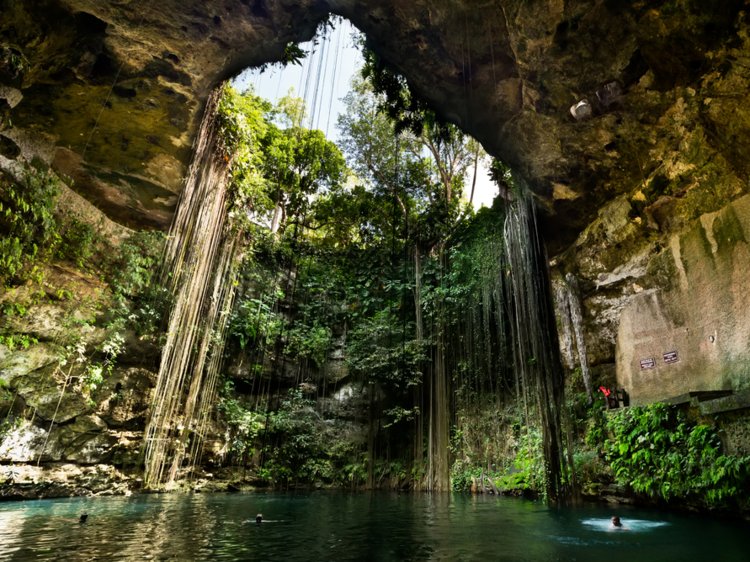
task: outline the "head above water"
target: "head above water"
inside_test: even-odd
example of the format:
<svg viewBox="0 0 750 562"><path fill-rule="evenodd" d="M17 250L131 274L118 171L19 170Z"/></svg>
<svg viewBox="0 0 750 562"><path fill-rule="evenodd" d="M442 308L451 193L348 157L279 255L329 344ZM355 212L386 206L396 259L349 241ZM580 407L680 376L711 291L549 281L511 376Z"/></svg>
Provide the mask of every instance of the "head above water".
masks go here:
<svg viewBox="0 0 750 562"><path fill-rule="evenodd" d="M621 527L622 525L621 521L619 517L620 516L612 516L611 521L612 525L616 527Z"/></svg>
<svg viewBox="0 0 750 562"><path fill-rule="evenodd" d="M83 513L80 515L79 522L80 523L84 523L87 521L88 515L87 513Z"/></svg>
<svg viewBox="0 0 750 562"><path fill-rule="evenodd" d="M262 521L262 513L261 515L260 513L256 515L256 524L260 525Z"/></svg>

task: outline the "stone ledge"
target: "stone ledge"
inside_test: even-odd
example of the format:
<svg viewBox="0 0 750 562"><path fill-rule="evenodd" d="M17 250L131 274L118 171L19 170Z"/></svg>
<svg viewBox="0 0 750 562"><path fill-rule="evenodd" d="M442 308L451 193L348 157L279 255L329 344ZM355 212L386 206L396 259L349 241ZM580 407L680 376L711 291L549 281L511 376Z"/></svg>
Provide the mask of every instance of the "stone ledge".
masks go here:
<svg viewBox="0 0 750 562"><path fill-rule="evenodd" d="M743 392L722 397L704 402L699 405L701 414L706 415L715 414L743 409L750 408L750 391Z"/></svg>
<svg viewBox="0 0 750 562"><path fill-rule="evenodd" d="M696 405L699 403L723 398L732 395L732 390L715 390L711 391L689 391L685 393L658 401L671 405L692 404Z"/></svg>

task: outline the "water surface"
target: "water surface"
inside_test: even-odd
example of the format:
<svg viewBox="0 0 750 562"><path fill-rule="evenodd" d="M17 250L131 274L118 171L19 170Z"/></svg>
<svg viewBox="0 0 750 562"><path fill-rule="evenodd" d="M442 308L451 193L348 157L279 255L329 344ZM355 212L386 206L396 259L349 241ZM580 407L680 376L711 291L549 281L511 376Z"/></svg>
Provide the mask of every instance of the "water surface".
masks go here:
<svg viewBox="0 0 750 562"><path fill-rule="evenodd" d="M319 492L304 494L226 494L156 495L108 498L86 498L0 503L0 560L139 560L386 561L573 561L622 562L748 561L748 523L624 508L593 507L570 509L549 509L541 503L507 498L417 494L352 494ZM614 513L621 517L625 530L612 529L608 521ZM77 522L82 512L90 514L85 525ZM259 526L255 524L255 514L262 513L265 521Z"/></svg>

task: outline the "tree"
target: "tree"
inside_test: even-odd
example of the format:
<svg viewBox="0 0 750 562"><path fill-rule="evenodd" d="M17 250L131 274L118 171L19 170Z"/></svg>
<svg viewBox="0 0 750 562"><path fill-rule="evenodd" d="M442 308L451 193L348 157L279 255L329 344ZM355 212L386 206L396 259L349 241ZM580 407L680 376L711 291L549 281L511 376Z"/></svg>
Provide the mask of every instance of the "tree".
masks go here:
<svg viewBox="0 0 750 562"><path fill-rule="evenodd" d="M304 222L311 198L322 192L334 189L346 178L346 167L344 159L337 145L326 139L322 131L305 129L299 126L304 116L304 101L288 96L280 101L275 113L284 116L283 121L291 126L283 129L272 123L267 123L267 131L261 142L264 157L263 166L263 174L269 184L270 193L275 207L270 229L274 235L284 228L290 217L295 222Z"/></svg>
<svg viewBox="0 0 750 562"><path fill-rule="evenodd" d="M401 337L404 348L422 349L431 345L433 361L429 364L426 354L420 353L412 363L401 357L395 366L389 358L396 356L386 348L376 347L374 355L366 353L367 362L380 366L378 381L400 380L408 363L420 373L420 384L411 384L409 394L394 405L393 400L398 390L391 385L390 391L378 402L391 404L388 411L403 413L426 411L429 420L428 447L430 464L427 487L431 489L448 489L448 382L444 356L444 328L440 314L428 333L423 322L423 261L427 255L436 261L438 270L442 271L445 265L444 246L459 217L459 204L465 172L471 157L465 138L456 128L439 124L432 113L423 111L419 120L410 112L410 127L402 126L392 112L383 111L388 102L386 93L376 91L371 82L358 80L345 100L347 111L338 121L345 154L349 157L351 165L372 193L391 200L391 234L383 233L383 238L391 242L392 278L400 277L411 292L411 307L404 307L408 293L402 293L398 306L404 331L408 325L412 333ZM421 460L423 433L422 416L415 424L414 459ZM404 83L396 80L397 95L409 95ZM379 312L381 318L393 317L393 310ZM361 350L355 346L350 352L356 357ZM406 267L408 260L414 265L410 272ZM371 410L381 404L371 403ZM434 281L442 283L440 275Z"/></svg>

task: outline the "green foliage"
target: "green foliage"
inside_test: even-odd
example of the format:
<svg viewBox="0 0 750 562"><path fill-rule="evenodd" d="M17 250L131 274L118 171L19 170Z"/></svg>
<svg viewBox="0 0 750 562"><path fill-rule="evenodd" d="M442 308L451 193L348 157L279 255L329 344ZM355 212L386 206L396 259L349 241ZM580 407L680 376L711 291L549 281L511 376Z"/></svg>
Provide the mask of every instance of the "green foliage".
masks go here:
<svg viewBox="0 0 750 562"><path fill-rule="evenodd" d="M344 151L356 177L349 176L340 151L318 132L304 129L304 103L289 95L271 110L254 102L256 122L254 141L246 145L254 186L250 215L256 225L271 224L272 235L263 237L264 226L256 227L251 255L244 267L229 327L230 340L227 353L240 355L243 372L257 378L251 388L274 388L279 366L297 362L297 380L315 382L319 392L327 386L322 377L331 346L342 340L351 380L369 387L378 430L374 440L375 466L362 453L362 444L351 438L321 442L326 426L308 402L288 397L276 411L269 414L258 445L236 450L253 451L264 459L262 476L279 483L314 480L360 482L367 474L397 480L409 477L411 463L391 460L414 450L414 443L403 429L419 420L428 401L421 387L429 379L429 360L437 345L466 316L466 310L476 308L477 296L500 272L495 247L470 244L470 239L498 230L501 218L483 215L475 229L459 225L466 216L459 203L467 163L474 160L470 142L454 127L441 125L434 115L408 101L397 112L419 128L398 125L381 111L386 93L361 80L347 99L347 111L339 123ZM221 118L229 160L247 133L246 124L235 115ZM526 458L518 454L525 483L535 476ZM379 75L397 83L398 95L411 96L400 76ZM222 103L222 111L236 113L241 107L237 97ZM252 431L237 430L243 442L252 441ZM466 361L467 370L479 371L478 362ZM377 455L387 450L392 459L384 463ZM454 373L452 358L447 358L446 372ZM279 399L271 389L270 404ZM450 251L452 241L463 247Z"/></svg>
<svg viewBox="0 0 750 562"><path fill-rule="evenodd" d="M282 401L278 410L269 414L265 448L264 452L266 459L264 468L269 478L277 484L287 483L295 481L312 482L320 479L331 480L333 476L333 467L327 452L328 446L320 429L321 421L313 402L304 398L301 391L293 388Z"/></svg>
<svg viewBox="0 0 750 562"><path fill-rule="evenodd" d="M242 299L235 308L229 321L228 335L238 341L241 350L247 349L249 343L256 344L262 341L267 345L272 345L281 334L283 327L283 318L271 308L271 298L267 297L260 299L252 298Z"/></svg>
<svg viewBox="0 0 750 562"><path fill-rule="evenodd" d="M456 491L468 491L474 478L478 482L482 472L493 481L499 492L537 496L545 493L545 463L542 446L542 431L535 423L529 424L515 407L484 407L476 409L471 416L467 415L464 398L459 397L459 402L463 404L463 411L459 413L460 428L453 430L451 449L456 458L451 470L452 488Z"/></svg>
<svg viewBox="0 0 750 562"><path fill-rule="evenodd" d="M228 213L231 224L236 228L249 232L254 230L249 214L263 214L273 208L273 204L268 195L267 183L261 172L263 156L260 146L261 139L267 134L268 128L267 115L272 109L270 104L249 91L241 94L227 85L220 99L216 121L223 144L224 158L229 162L232 179L230 186L230 206Z"/></svg>
<svg viewBox="0 0 750 562"><path fill-rule="evenodd" d="M299 360L304 359L312 360L318 367L322 367L327 357L328 350L330 349L332 336L330 328L318 325L314 325L310 327L305 325L297 325L288 331L287 337L288 341L286 346L285 353L290 356Z"/></svg>
<svg viewBox="0 0 750 562"><path fill-rule="evenodd" d="M514 446L515 456L508 466L497 466L493 463L478 463L458 456L451 469L451 486L454 491L469 491L473 480L479 481L482 473L492 479L499 491L514 494L520 493L534 495L543 494L545 489L545 464L542 446L542 437L541 430L535 426L523 427L519 424L515 424L516 435ZM466 447L461 442L461 436L454 435L454 446L457 452ZM482 466L491 466L492 470L483 469Z"/></svg>
<svg viewBox="0 0 750 562"><path fill-rule="evenodd" d="M282 62L285 66L291 64L301 66L303 60L307 55L305 51L299 47L296 43L290 42L285 47Z"/></svg>
<svg viewBox="0 0 750 562"><path fill-rule="evenodd" d="M75 217L69 217L56 213L56 202L61 189L59 179L50 171L40 167L28 166L21 181L17 182L7 176L0 177L0 282L20 282L34 276L37 270L35 266L53 258L73 261L79 268L83 268L94 252L96 240L94 229L88 224Z"/></svg>
<svg viewBox="0 0 750 562"><path fill-rule="evenodd" d="M283 130L269 123L267 132L262 140L263 160L263 175L268 184L268 193L275 205L289 221L297 222L305 219L310 203L311 197L324 191L336 189L344 180L346 168L344 160L338 147L326 138L322 131L291 127Z"/></svg>
<svg viewBox="0 0 750 562"><path fill-rule="evenodd" d="M587 426L584 439L587 446L592 449L598 449L605 440L607 433L607 417L605 413L606 403L602 394L597 392L593 402L588 411L587 420Z"/></svg>
<svg viewBox="0 0 750 562"><path fill-rule="evenodd" d="M0 443L4 440L5 436L16 428L20 426L23 418L15 416L8 415L0 418ZM3 381L4 380L0 379L0 397L2 397L2 393L7 392L3 386Z"/></svg>
<svg viewBox="0 0 750 562"><path fill-rule="evenodd" d="M5 302L2 306L2 311L5 316L12 317L23 317L28 313L28 309L25 303L19 302Z"/></svg>
<svg viewBox="0 0 750 562"><path fill-rule="evenodd" d="M231 383L227 383L223 389L219 409L229 429L230 443L230 461L243 465L262 460L256 474L276 487L319 483L360 484L366 479L366 467L360 443L323 421L312 401L305 398L299 389L290 389L275 411L267 412L255 411L243 404L237 397Z"/></svg>
<svg viewBox="0 0 750 562"><path fill-rule="evenodd" d="M294 89L290 88L289 92L277 102L270 115L277 122L285 129L294 128L300 129L307 114L306 104L304 99L294 95Z"/></svg>
<svg viewBox="0 0 750 562"><path fill-rule="evenodd" d="M437 118L427 102L422 98L413 92L405 78L386 65L374 51L364 48L363 53L365 61L362 71L362 75L372 86L374 91L379 97L378 111L389 118L395 125L395 131L398 135L403 131L409 130L416 136L422 136L426 122L438 126Z"/></svg>
<svg viewBox="0 0 750 562"><path fill-rule="evenodd" d="M21 350L25 350L38 343L38 341L35 337L25 334L10 334L4 335L0 334L0 345L6 346L10 351Z"/></svg>
<svg viewBox="0 0 750 562"><path fill-rule="evenodd" d="M456 459L451 468L451 489L456 492L467 492L471 491L473 482L479 480L482 473L482 469L469 463L464 460Z"/></svg>
<svg viewBox="0 0 750 562"><path fill-rule="evenodd" d="M526 427L519 437L516 449L516 456L510 470L498 480L497 484L500 489L516 491L525 491L537 493L542 493L545 489L545 463L542 446L542 434L540 428L533 427Z"/></svg>
<svg viewBox="0 0 750 562"><path fill-rule="evenodd" d="M384 411L383 414L385 418L384 428L388 428L405 421L410 422L414 421L421 413L419 407L408 408L408 409L401 406L395 406Z"/></svg>
<svg viewBox="0 0 750 562"><path fill-rule="evenodd" d="M512 175L510 168L501 161L497 159L493 159L490 165L490 177L497 185L504 186L514 186Z"/></svg>
<svg viewBox="0 0 750 562"><path fill-rule="evenodd" d="M153 334L159 330L164 312L168 309L171 303L171 297L166 289L156 284L156 274L159 268L165 237L163 233L156 231L141 231L134 233L120 244L119 251L112 256L107 266L107 280L114 296L114 305L110 313L110 325L121 327L127 326L135 330L137 334Z"/></svg>
<svg viewBox="0 0 750 562"><path fill-rule="evenodd" d="M252 218L270 221L269 213L276 209L277 216L298 222L304 217L309 206L309 198L323 190L336 188L345 176L345 164L342 156L335 144L327 140L322 132L301 128L305 102L290 95L282 99L276 109L250 91L241 94L226 86L220 101L217 118L220 136L223 141L224 158L229 162L232 175L230 219L238 227L248 232L256 231ZM287 128L279 128L272 120L280 115ZM273 228L283 230L281 222Z"/></svg>
<svg viewBox="0 0 750 562"><path fill-rule="evenodd" d="M92 226L73 217L64 221L60 227L61 236L59 248L57 250L57 257L73 261L79 269L83 269L86 263L92 256L95 249L96 235Z"/></svg>
<svg viewBox="0 0 750 562"><path fill-rule="evenodd" d="M604 458L610 462L616 479L621 484L629 486L637 493L667 501L675 499L694 501L713 507L725 505L739 498L750 479L750 457L739 457L722 454L720 440L715 430L707 425L688 422L682 413L664 404L656 404L625 409L610 415L605 426L610 438L603 445Z"/></svg>
<svg viewBox="0 0 750 562"><path fill-rule="evenodd" d="M231 460L243 465L247 462L247 459L255 454L258 439L265 427L265 416L261 413L255 412L245 407L233 395L233 388L230 382L224 387L218 408L229 428L229 449Z"/></svg>
<svg viewBox="0 0 750 562"><path fill-rule="evenodd" d="M17 183L7 176L0 177L0 282L6 283L12 279L23 280L23 270L35 260L44 259L51 255L60 242L60 237L54 215L55 202L59 193L58 180L52 173L28 166L21 182Z"/></svg>
<svg viewBox="0 0 750 562"><path fill-rule="evenodd" d="M113 331L108 334L107 338L87 356L85 344L80 340L74 345L66 346L66 356L60 366L65 364L69 357L75 356L75 361L83 366L84 375L79 378L74 388L87 398L91 406L95 405L91 397L93 392L102 385L105 379L111 375L118 358L124 350L124 337L119 332Z"/></svg>
<svg viewBox="0 0 750 562"><path fill-rule="evenodd" d="M365 378L368 382L392 389L405 389L421 383L422 374L421 366L427 360L425 343L412 339L405 340L406 333L402 333L398 318L394 316L390 310L382 310L369 318L363 319L351 333L347 345L347 362L352 372Z"/></svg>
<svg viewBox="0 0 750 562"><path fill-rule="evenodd" d="M355 487L366 482L367 480L367 469L366 454L362 454L359 458L354 458L349 462L345 463L341 468L337 470L337 479L343 483L347 483Z"/></svg>
<svg viewBox="0 0 750 562"><path fill-rule="evenodd" d="M592 490L596 488L602 481L608 481L608 472L607 467L601 458L595 451L587 450L578 450L573 455L573 470L577 481L585 493L587 489Z"/></svg>

